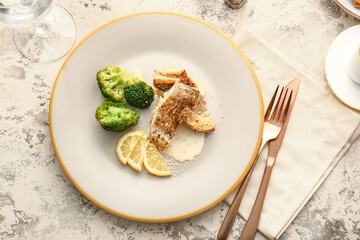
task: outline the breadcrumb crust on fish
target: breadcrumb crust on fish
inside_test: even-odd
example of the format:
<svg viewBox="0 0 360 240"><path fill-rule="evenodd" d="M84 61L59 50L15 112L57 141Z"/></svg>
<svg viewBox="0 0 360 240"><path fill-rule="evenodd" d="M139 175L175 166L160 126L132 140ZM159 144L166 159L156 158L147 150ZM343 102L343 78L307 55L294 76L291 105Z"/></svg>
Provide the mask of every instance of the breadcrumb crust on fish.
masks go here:
<svg viewBox="0 0 360 240"><path fill-rule="evenodd" d="M178 70L171 67L166 67L155 71L153 82L155 88L155 92L158 96L163 97L165 92L169 90L175 83L180 82L194 88L200 90L200 86L194 81L189 77L185 70ZM194 130L204 132L211 132L215 130L216 124L212 118L210 113L208 112L206 103L205 96L201 95L199 101L192 111L185 120L186 125Z"/></svg>
<svg viewBox="0 0 360 240"><path fill-rule="evenodd" d="M198 104L200 96L200 92L198 90L180 82L176 82L169 91L164 94L164 98L159 98L159 101L153 112L151 123L150 122L149 137L150 141L154 143L160 150L165 150L174 135L177 128L180 123L186 120L191 113L193 108Z"/></svg>

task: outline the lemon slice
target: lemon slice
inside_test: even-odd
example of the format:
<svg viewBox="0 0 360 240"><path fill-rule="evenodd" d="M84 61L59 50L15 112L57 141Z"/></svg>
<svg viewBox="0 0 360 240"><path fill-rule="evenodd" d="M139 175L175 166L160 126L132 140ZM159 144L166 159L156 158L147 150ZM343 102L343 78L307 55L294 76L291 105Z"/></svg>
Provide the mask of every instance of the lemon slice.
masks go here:
<svg viewBox="0 0 360 240"><path fill-rule="evenodd" d="M136 145L138 141L144 133L143 131L131 131L121 136L116 146L116 152L120 161L125 165L127 164L128 160L129 157L131 153Z"/></svg>
<svg viewBox="0 0 360 240"><path fill-rule="evenodd" d="M149 173L159 177L163 177L170 176L171 174L170 170L162 155L159 152L154 144L150 143L148 139L148 135L142 131L132 131L123 135L119 140L116 147L116 152L120 160L124 165L128 164L135 170L141 172L143 164Z"/></svg>
<svg viewBox="0 0 360 240"><path fill-rule="evenodd" d="M143 162L146 169L149 173L156 176L163 177L170 176L171 174L170 170L162 155L161 155L153 143L148 142L146 148L145 154Z"/></svg>
<svg viewBox="0 0 360 240"><path fill-rule="evenodd" d="M128 164L135 170L141 172L146 148L147 142L148 144L147 138L147 134L143 133L145 134L142 134L136 143L130 154L128 158Z"/></svg>

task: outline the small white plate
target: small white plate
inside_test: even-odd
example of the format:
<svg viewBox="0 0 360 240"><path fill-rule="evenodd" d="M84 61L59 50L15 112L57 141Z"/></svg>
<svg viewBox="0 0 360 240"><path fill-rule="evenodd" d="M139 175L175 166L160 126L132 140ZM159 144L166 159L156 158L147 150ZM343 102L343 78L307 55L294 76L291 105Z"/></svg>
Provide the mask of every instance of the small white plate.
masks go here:
<svg viewBox="0 0 360 240"><path fill-rule="evenodd" d="M353 4L353 0L335 0L336 3L347 12L353 16L360 19L360 8L355 8Z"/></svg>
<svg viewBox="0 0 360 240"><path fill-rule="evenodd" d="M326 57L325 70L328 83L330 87L339 100L349 107L357 111L360 111L360 85L351 80L347 72L347 68L350 59L356 50L360 43L360 25L357 25L347 29L338 35L331 45L329 49Z"/></svg>
<svg viewBox="0 0 360 240"><path fill-rule="evenodd" d="M263 106L260 88L254 72L249 62L239 48L227 37L217 29L197 19L177 14L165 13L140 13L119 18L107 23L94 31L78 44L65 61L54 84L50 105L50 129L53 143L58 159L67 175L76 187L89 199L110 212L132 219L144 221L172 221L192 216L213 206L227 196L241 181L249 169L260 143L263 126ZM143 71L146 81L152 85L153 70L168 66L187 69L197 81L203 82L207 90L207 100L209 110L218 124L215 131L209 135L202 152L193 163L178 163L177 169L184 171L168 178L159 178L146 173L145 169L140 173L120 163L115 152L115 146L122 133L115 133L104 131L94 117L95 110L104 100L96 83L96 71L110 65L119 66L132 72L136 69ZM150 108L142 111L135 109L140 115L140 122L129 130L147 130L155 101Z"/></svg>

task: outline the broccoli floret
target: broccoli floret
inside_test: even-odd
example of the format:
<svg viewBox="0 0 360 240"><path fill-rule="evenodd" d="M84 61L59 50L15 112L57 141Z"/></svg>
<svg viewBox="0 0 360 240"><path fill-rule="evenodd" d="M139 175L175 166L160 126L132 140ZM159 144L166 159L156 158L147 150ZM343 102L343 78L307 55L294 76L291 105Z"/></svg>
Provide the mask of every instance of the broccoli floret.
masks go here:
<svg viewBox="0 0 360 240"><path fill-rule="evenodd" d="M140 116L134 111L125 107L125 103L107 100L102 103L102 105L97 108L95 115L96 119L100 123L101 127L108 131L119 132L123 131L137 124Z"/></svg>
<svg viewBox="0 0 360 240"><path fill-rule="evenodd" d="M97 82L102 94L104 97L114 101L121 101L124 97L124 91L123 87L125 83L129 80L129 74L127 70L121 70L119 67L115 66L110 66L98 71L97 74Z"/></svg>
<svg viewBox="0 0 360 240"><path fill-rule="evenodd" d="M154 91L152 87L147 84L144 80L144 75L140 72L135 72L130 78L130 79L124 86L124 95L127 103L132 106L138 108L144 109L150 106L154 100Z"/></svg>

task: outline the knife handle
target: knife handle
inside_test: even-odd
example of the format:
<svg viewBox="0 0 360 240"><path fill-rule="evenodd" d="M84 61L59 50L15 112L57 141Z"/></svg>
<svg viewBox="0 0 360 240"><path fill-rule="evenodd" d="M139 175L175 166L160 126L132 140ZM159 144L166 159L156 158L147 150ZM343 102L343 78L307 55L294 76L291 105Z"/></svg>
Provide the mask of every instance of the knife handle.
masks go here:
<svg viewBox="0 0 360 240"><path fill-rule="evenodd" d="M271 159L273 157L269 157L267 162L262 180L256 199L249 217L240 237L239 236L239 240L253 240L255 236L259 223L260 217L262 210L265 197L269 183L270 178L271 174L274 164L270 164L274 162L275 162L275 158Z"/></svg>
<svg viewBox="0 0 360 240"><path fill-rule="evenodd" d="M234 222L238 213L239 208L249 182L253 171L255 167L259 154L258 154L247 175L246 176L234 198L225 217L223 222L219 230L217 237L218 240L226 240L228 237L231 231Z"/></svg>
<svg viewBox="0 0 360 240"><path fill-rule="evenodd" d="M249 171L246 176L242 183L241 182L240 187L233 200L226 215L222 224L219 230L217 237L218 240L226 240L228 237L231 231L234 222L238 213L239 208L246 190L252 174L256 165L261 152L266 144L269 140L270 139L262 139L258 152Z"/></svg>

